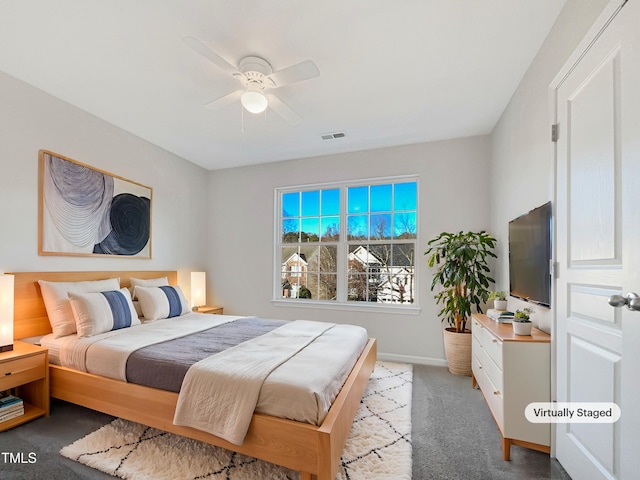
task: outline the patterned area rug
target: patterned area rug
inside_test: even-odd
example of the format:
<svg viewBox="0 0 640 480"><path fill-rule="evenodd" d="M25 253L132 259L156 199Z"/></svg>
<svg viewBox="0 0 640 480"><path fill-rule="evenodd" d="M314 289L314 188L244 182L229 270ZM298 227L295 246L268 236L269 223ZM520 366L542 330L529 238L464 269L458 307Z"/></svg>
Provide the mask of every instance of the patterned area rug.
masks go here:
<svg viewBox="0 0 640 480"><path fill-rule="evenodd" d="M66 457L122 479L149 480L203 479L248 480L299 480L299 473L278 466L203 443L120 419L116 419L111 423L62 449L60 453ZM410 480L412 471L411 422L412 365L385 362L378 362L369 382L345 446L337 480Z"/></svg>

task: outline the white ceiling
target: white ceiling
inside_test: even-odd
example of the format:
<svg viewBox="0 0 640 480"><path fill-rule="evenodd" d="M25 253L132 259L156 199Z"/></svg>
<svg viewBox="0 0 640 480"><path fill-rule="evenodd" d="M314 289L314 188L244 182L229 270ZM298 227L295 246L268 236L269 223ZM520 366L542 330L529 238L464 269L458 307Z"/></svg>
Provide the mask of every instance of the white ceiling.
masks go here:
<svg viewBox="0 0 640 480"><path fill-rule="evenodd" d="M297 0L4 0L0 2L0 70L207 169L213 169L490 133L554 22L566 0L327 0L312 2ZM270 109L259 117L245 113L243 134L240 103L235 103L213 112L203 105L241 87L239 82L187 46L182 38L195 36L234 65L244 56L257 55L267 59L276 71L311 58L319 68L321 76L273 91L304 120L292 127ZM322 140L319 135L339 131L347 133L343 139Z"/></svg>

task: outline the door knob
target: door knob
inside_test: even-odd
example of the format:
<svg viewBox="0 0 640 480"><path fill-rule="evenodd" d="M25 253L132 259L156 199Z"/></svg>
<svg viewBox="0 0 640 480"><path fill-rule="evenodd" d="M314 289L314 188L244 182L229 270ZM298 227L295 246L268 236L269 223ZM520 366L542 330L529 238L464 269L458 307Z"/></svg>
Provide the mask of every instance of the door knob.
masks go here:
<svg viewBox="0 0 640 480"><path fill-rule="evenodd" d="M613 295L609 297L608 302L611 306L616 307L620 307L625 306L629 309L635 311L640 311L640 297L636 293L630 292L625 295L627 296L617 295Z"/></svg>

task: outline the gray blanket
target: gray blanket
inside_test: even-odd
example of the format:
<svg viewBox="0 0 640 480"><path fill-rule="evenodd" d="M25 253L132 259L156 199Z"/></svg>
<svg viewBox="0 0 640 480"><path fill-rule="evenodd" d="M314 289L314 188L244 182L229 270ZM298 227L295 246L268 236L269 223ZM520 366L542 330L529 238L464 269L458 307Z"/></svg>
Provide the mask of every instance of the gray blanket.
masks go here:
<svg viewBox="0 0 640 480"><path fill-rule="evenodd" d="M127 362L126 373L128 382L174 392L179 392L185 375L190 366L203 359L248 340L264 334L282 325L287 322L280 320L268 320L251 317L239 319L204 331L139 349L130 355Z"/></svg>

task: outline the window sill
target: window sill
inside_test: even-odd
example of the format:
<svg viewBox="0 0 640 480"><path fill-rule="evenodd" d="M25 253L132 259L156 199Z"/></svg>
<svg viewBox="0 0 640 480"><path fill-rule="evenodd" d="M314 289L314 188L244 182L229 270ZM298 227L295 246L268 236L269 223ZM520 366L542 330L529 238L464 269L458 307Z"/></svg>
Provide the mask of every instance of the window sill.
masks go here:
<svg viewBox="0 0 640 480"><path fill-rule="evenodd" d="M305 308L348 311L374 312L377 313L391 313L401 315L417 315L422 311L420 307L413 305L374 304L360 303L340 303L336 302L330 303L326 302L290 300L272 300L272 305L278 307L301 308Z"/></svg>

